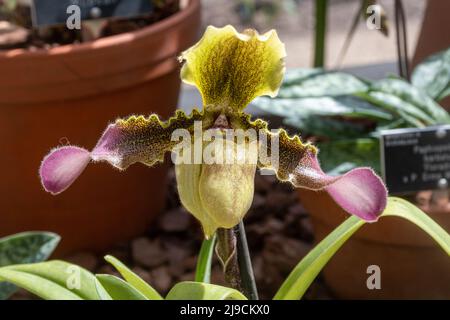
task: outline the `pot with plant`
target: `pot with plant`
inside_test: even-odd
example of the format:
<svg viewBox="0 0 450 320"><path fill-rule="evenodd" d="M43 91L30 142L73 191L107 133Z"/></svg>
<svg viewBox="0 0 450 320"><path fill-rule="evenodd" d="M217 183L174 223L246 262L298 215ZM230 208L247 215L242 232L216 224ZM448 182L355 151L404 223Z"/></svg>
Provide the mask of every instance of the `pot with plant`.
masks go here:
<svg viewBox="0 0 450 320"><path fill-rule="evenodd" d="M437 103L448 95L450 80L450 49L433 55L415 68L410 83L400 78L392 77L376 81L368 81L343 72L332 71L328 72L321 69L297 69L288 73L277 99L258 98L254 104L262 111L282 118L287 125L297 129L317 143L321 151L319 157L323 169L333 176L358 166L370 166L381 174L380 141L380 132L387 129L402 128L418 128L450 124L450 115ZM354 236L323 272L328 284L337 295L344 298L450 298L450 277L446 271L450 266L447 257L436 251L430 240L400 221L390 220L366 227ZM344 211L325 194L301 189L299 193L303 205L312 216L317 241L323 238L345 218ZM401 193L402 197L411 201L441 224L446 230L450 230L449 194L447 190L425 191L414 193ZM381 267L383 282L382 290L367 290L365 269L373 263ZM416 279L413 285L404 285L410 279ZM422 266L425 260L428 267Z"/></svg>
<svg viewBox="0 0 450 320"><path fill-rule="evenodd" d="M200 24L200 0L181 1L175 0L153 1L107 1L104 13L110 12L109 16L94 20L81 20L81 29L69 29L65 23L46 25L52 21L48 15L67 18L68 14L60 9L66 2L58 1L58 6L42 6L46 1L35 1L34 9L30 7L30 1L2 0L0 4L0 117L3 121L0 127L2 157L0 164L5 170L0 188L2 207L0 235L6 235L20 231L42 229L57 232L65 239L59 250L60 254L83 249L101 250L145 231L153 216L162 209L164 199L166 168L161 167L146 171L143 167L133 167L127 176L108 172L103 166L88 170L86 177L60 198L56 198L43 194L34 168L41 162L41 155L57 144L94 145L96 136L103 130L103 124L110 119L135 113L155 112L163 116L171 114L176 107L180 88L178 55L195 41ZM148 12L138 12L128 18L123 6L144 2ZM80 15L84 19L90 3L80 2L88 7L82 7ZM103 12L96 8L91 13L97 16ZM111 16L120 9L120 16ZM35 17L33 26L31 16Z"/></svg>
<svg viewBox="0 0 450 320"><path fill-rule="evenodd" d="M234 300L258 299L258 292L254 279L250 253L248 249L243 221L253 199L255 175L257 168L273 170L279 180L298 187L324 191L352 216L333 231L300 261L274 295L277 300L300 299L325 264L355 232L367 222L375 222L379 219L394 216L409 220L427 233L450 255L450 235L419 209L402 199L388 197L386 187L371 168L355 168L339 176L329 176L322 171L317 159L317 149L311 144L305 143L297 136L289 136L285 130L269 131L267 123L261 119L253 120L244 110L253 99L262 95L276 96L283 77L285 49L274 30L262 35L251 29L239 34L231 25L223 28L208 27L202 39L194 46L182 54L183 66L180 75L185 82L196 86L202 95L204 107L201 111L195 109L189 116L180 111L166 121L161 121L157 115L128 117L109 125L92 151L75 146L65 146L55 149L45 157L39 171L45 190L55 195L67 190L82 173L90 162L106 162L123 171L138 161L152 167L164 159L164 154L172 151L180 199L183 205L201 224L205 239L200 252L194 281L181 282L175 285L166 296L167 300ZM116 258L107 255L106 260L111 263L124 279L111 275L95 275L77 266L61 261L0 267L0 281L7 281L24 288L45 299L96 300L163 300L161 295ZM214 249L222 265L227 288L210 283L211 264ZM68 270L76 270L80 285L67 285L72 276ZM358 192L347 193L348 187Z"/></svg>

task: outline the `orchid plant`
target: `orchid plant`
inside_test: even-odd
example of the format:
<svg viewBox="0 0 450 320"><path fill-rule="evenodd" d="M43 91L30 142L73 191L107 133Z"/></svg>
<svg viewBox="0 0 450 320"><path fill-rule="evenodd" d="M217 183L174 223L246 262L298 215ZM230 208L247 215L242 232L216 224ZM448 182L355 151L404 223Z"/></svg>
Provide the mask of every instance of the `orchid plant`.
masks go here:
<svg viewBox="0 0 450 320"><path fill-rule="evenodd" d="M206 239L210 238L218 229L218 256L224 265L226 278L233 287L240 288L236 267L234 234L229 231L242 220L250 207L253 198L256 167L274 169L279 181L287 181L298 187L327 191L340 206L350 213L368 221L376 221L386 205L387 191L380 178L369 168L359 168L337 177L328 176L321 169L317 159L317 149L310 144L302 142L298 136L291 137L282 129L276 132L269 131L267 123L260 119L254 121L242 110L255 98L262 95L276 96L284 75L285 47L274 30L262 35L251 29L239 34L231 25L223 28L208 27L200 42L181 54L180 61L184 62L180 77L187 83L197 86L202 96L204 107L201 111L195 109L190 116L181 111L164 123L154 114L149 117L137 116L117 120L114 124L109 125L92 151L74 146L65 146L54 150L43 160L40 172L44 189L56 195L67 189L83 171L90 161L105 161L122 170L137 162L151 166L163 160L165 152L174 151L182 161L175 161L177 184L181 202L201 223ZM214 136L214 155L232 159L228 164L223 161L208 161L196 153L200 146L208 148L210 143L204 136ZM258 132L265 134L265 139L251 138L240 141L232 134L238 130ZM239 161L240 157L249 153L248 161ZM175 136L187 137L181 144ZM217 150L224 143L230 147ZM203 138L199 145L197 138L200 134ZM258 148L250 148L251 143Z"/></svg>
<svg viewBox="0 0 450 320"><path fill-rule="evenodd" d="M189 116L180 110L171 118L163 123L155 113L149 117L132 116L109 125L92 151L75 146L65 146L54 149L44 158L39 173L45 190L56 195L70 187L90 162L106 161L122 171L138 161L150 167L162 161L166 152L173 151L179 195L183 205L201 224L206 239L200 252L195 282L184 282L176 285L168 294L167 299L256 299L257 295L242 222L252 202L254 178L257 168L272 170L281 182L288 182L297 187L326 191L345 210L353 216L347 220L325 239L300 262L275 295L276 299L299 299L326 263L345 241L366 222L376 222L380 216L396 215L409 219L427 232L450 254L450 236L417 208L400 199L387 198L387 191L381 179L369 168L358 168L339 176L329 176L323 172L317 159L318 150L311 144L302 142L298 136L289 136L285 130L270 131L266 122L260 119L253 120L243 110L255 98L263 95L276 96L284 75L285 47L273 30L261 35L251 29L239 34L231 25L222 28L208 27L200 42L181 54L181 77L185 82L196 86L202 95L204 106L201 111L195 109ZM115 266L125 280L109 275L94 275L80 268L81 286L67 285L70 277L66 272L72 265L59 261L0 268L0 279L19 285L46 299L163 299L157 292L114 257L106 257L108 261ZM214 249L223 266L225 279L230 289L209 284L211 261ZM241 135L234 133L250 130L260 135L245 134L243 140Z"/></svg>

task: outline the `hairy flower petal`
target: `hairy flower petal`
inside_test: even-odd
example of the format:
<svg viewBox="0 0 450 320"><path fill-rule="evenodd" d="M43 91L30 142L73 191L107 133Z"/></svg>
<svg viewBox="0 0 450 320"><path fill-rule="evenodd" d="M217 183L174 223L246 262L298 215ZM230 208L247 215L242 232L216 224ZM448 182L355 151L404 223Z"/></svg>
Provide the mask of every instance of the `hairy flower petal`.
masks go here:
<svg viewBox="0 0 450 320"><path fill-rule="evenodd" d="M202 39L193 47L182 53L180 60L185 61L181 73L184 82L197 86L201 94L205 106L220 106L238 111L243 109L255 98L262 95L276 96L284 75L285 68L284 61L286 54L284 45L279 39L275 29L260 36L255 30L247 30L239 34L231 25L222 28L208 27Z"/></svg>
<svg viewBox="0 0 450 320"><path fill-rule="evenodd" d="M202 123L208 123L204 114L194 110L190 117L181 111L164 123L155 114L147 118L140 116L132 116L125 120L121 119L108 126L94 149L90 152L82 148L71 146L62 147L54 150L43 160L40 171L41 181L46 191L57 194L67 189L82 172L91 159L95 161L105 161L122 170L126 169L129 165L139 162L151 166L158 162L163 160L164 154L179 142L172 140L172 133L177 129L185 129L192 132L195 121L206 120Z"/></svg>
<svg viewBox="0 0 450 320"><path fill-rule="evenodd" d="M274 169L279 180L291 182L294 186L314 190L326 190L335 201L339 205L349 213L357 216L369 222L376 221L385 208L387 200L387 190L381 179L369 168L356 168L341 176L331 176L324 173L320 166L317 156L318 150L310 144L302 142L298 136L291 137L282 129L275 132L269 132L267 123L259 119L253 122L250 121L250 117L244 114L239 114L231 122L242 128L260 130L268 136L266 143L260 144L260 148L267 148L267 157L263 158L260 152L259 167ZM275 148L274 141L278 141L278 157L272 157Z"/></svg>
<svg viewBox="0 0 450 320"><path fill-rule="evenodd" d="M139 162L151 166L158 162L162 162L165 153L178 143L178 141L172 141L172 133L177 129L185 129L191 132L193 129L195 121L200 121L204 118L203 114L194 109L193 113L188 117L183 111L178 110L176 115L164 123L155 114L147 118L143 116L132 116L127 119L119 119L114 124L110 124L92 151L92 159L95 161L106 161L119 169L123 170L132 164Z"/></svg>
<svg viewBox="0 0 450 320"><path fill-rule="evenodd" d="M385 208L387 201L387 191L381 179L369 168L357 168L350 171L343 175L337 176L330 176L324 173L320 167L316 153L307 149L303 154L297 166L292 173L289 174L289 179L295 186L315 190L326 190L339 206L349 213L355 215L364 220L370 222L376 221Z"/></svg>
<svg viewBox="0 0 450 320"><path fill-rule="evenodd" d="M387 192L386 188L379 177L369 168L357 168L341 176L331 184L325 188L331 196L345 211L350 212L366 221L373 222L377 220L379 216L385 209L387 201Z"/></svg>
<svg viewBox="0 0 450 320"><path fill-rule="evenodd" d="M85 150L85 149L73 146L67 146L55 149L48 155L44 158L39 171L43 187L46 191L56 195L67 189L78 177L84 170L91 159L89 151Z"/></svg>

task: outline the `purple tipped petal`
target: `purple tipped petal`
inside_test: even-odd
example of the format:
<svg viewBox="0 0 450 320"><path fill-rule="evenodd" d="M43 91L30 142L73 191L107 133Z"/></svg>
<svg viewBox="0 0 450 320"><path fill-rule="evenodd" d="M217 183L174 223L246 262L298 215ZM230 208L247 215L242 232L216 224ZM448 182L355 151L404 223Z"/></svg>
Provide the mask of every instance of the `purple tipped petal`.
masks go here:
<svg viewBox="0 0 450 320"><path fill-rule="evenodd" d="M96 146L92 151L91 157L95 161L107 161L113 166L123 169L121 163L126 151L120 149L120 142L124 140L125 133L115 124L110 124L107 128L98 142ZM125 148L129 145L125 144Z"/></svg>
<svg viewBox="0 0 450 320"><path fill-rule="evenodd" d="M45 190L55 195L60 193L67 189L78 177L84 170L91 159L90 152L82 148L71 146L66 146L54 150L44 158L39 171L42 184Z"/></svg>
<svg viewBox="0 0 450 320"><path fill-rule="evenodd" d="M157 115L152 115L147 118L140 116L132 116L126 119L118 119L115 123L108 126L94 149L90 152L82 148L70 146L55 149L43 160L40 170L41 180L45 190L57 195L67 189L84 170L90 160L97 161L105 161L122 170L126 169L129 165L140 162L150 166L164 159L164 154L169 151L177 142L171 140L172 132L177 129L193 129L195 122L203 120L204 114L194 109L190 116L181 111L177 111L175 116L165 122L161 121Z"/></svg>
<svg viewBox="0 0 450 320"><path fill-rule="evenodd" d="M372 222L376 221L386 206L387 198L387 191L381 179L369 168L357 168L339 177L325 189L336 202L346 211L357 216L365 221Z"/></svg>
<svg viewBox="0 0 450 320"><path fill-rule="evenodd" d="M290 137L286 131L282 129L275 133L269 132L267 123L259 119L252 122L249 117L240 119L242 127L251 128L257 130L264 130L270 137L270 144L268 139L261 140L261 149L270 151L270 157L261 153L259 159L259 168L271 168L275 170L279 180L291 182L294 186L313 190L326 190L335 201L339 205L349 213L369 222L376 221L386 207L387 199L387 190L380 178L370 168L358 168L340 176L331 176L324 173L320 166L317 156L318 150L309 143L303 143L299 136ZM268 157L278 160L273 162Z"/></svg>
<svg viewBox="0 0 450 320"><path fill-rule="evenodd" d="M330 176L324 173L321 169L315 153L311 151L307 150L303 154L298 165L291 176L291 181L295 186L315 190L326 190L330 195L344 210L353 215L355 215L366 221L371 222L376 221L386 206L387 198L387 191L381 179L369 168L356 168L345 174L340 176Z"/></svg>

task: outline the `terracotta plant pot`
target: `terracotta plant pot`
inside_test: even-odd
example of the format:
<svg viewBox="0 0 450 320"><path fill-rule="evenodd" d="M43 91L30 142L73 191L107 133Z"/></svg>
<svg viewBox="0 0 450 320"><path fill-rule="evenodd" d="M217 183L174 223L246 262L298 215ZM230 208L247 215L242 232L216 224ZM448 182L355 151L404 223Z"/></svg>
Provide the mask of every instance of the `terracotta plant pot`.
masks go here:
<svg viewBox="0 0 450 320"><path fill-rule="evenodd" d="M87 170L69 190L56 197L44 192L40 184L37 172L42 159L54 146L67 143L92 148L108 123L119 117L135 114L157 113L164 117L170 116L176 107L180 88L178 54L193 44L197 38L200 24L200 0L191 0L186 8L168 18L138 31L100 39L93 42L76 45L70 45L32 52L23 50L0 51L0 143L2 176L0 186L1 207L0 212L0 236L27 230L45 230L57 232L63 239L59 249L60 254L82 249L103 250L113 244L144 232L148 226L153 216L159 213L164 203L166 167L162 166L150 169L142 165L131 166L124 174L105 164L88 166Z"/></svg>
<svg viewBox="0 0 450 320"><path fill-rule="evenodd" d="M374 224L366 224L350 238L329 262L323 272L327 284L337 297L345 299L450 299L450 260L447 255L427 234L411 223L396 217L387 217ZM299 195L302 203L311 216L317 242L321 240L331 232L349 216L333 202L327 193L304 190L300 190ZM381 275L381 289L368 290L366 283L369 276L366 269L371 265L376 265L380 267ZM446 212L430 214L430 216L446 230L450 230L450 214Z"/></svg>

